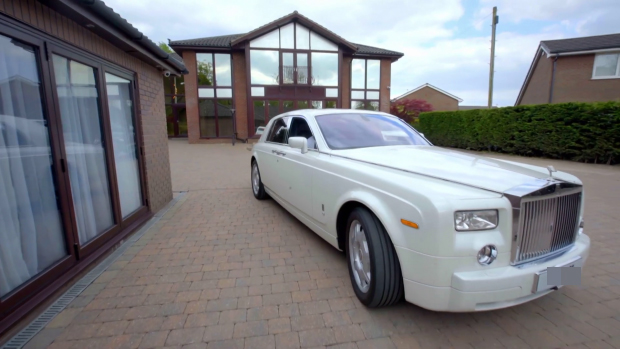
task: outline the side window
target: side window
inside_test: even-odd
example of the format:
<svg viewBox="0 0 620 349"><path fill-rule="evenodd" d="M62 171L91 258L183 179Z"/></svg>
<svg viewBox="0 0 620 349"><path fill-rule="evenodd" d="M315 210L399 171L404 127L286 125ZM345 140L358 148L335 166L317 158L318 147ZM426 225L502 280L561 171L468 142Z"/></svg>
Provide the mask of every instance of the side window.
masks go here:
<svg viewBox="0 0 620 349"><path fill-rule="evenodd" d="M271 128L269 136L267 139L268 142L287 144L287 134L288 128L287 124L288 118L281 118L276 120Z"/></svg>
<svg viewBox="0 0 620 349"><path fill-rule="evenodd" d="M305 137L308 141L308 149L317 149L316 142L311 130L308 124L305 119L298 117L294 117L291 123L289 133L289 137Z"/></svg>

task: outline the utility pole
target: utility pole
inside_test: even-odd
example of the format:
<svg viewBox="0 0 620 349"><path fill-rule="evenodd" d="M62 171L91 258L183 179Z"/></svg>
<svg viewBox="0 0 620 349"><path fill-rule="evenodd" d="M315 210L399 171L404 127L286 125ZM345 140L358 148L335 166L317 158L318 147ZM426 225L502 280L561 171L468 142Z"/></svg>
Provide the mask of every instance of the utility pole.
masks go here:
<svg viewBox="0 0 620 349"><path fill-rule="evenodd" d="M489 81L488 104L488 108L490 109L492 108L493 94L494 72L495 50L496 24L498 23L497 8L496 6L493 7L492 28L491 48L490 59L490 66Z"/></svg>

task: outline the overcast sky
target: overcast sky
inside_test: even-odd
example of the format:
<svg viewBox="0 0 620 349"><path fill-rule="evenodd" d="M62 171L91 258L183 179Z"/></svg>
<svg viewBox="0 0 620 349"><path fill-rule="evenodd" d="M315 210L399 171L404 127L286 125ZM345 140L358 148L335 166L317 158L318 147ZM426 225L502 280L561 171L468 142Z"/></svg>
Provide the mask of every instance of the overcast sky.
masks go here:
<svg viewBox="0 0 620 349"><path fill-rule="evenodd" d="M392 65L391 95L395 97L424 83L429 83L463 99L462 105L487 105L490 48L491 14L493 6L497 6L500 19L497 29L494 105L505 106L514 104L539 42L545 40L615 33L620 33L620 0L614 0L408 0L383 0L379 1L361 0L237 0L233 1L191 0L103 0L113 9L156 42L247 32L296 10L352 42L404 52L405 56Z"/></svg>

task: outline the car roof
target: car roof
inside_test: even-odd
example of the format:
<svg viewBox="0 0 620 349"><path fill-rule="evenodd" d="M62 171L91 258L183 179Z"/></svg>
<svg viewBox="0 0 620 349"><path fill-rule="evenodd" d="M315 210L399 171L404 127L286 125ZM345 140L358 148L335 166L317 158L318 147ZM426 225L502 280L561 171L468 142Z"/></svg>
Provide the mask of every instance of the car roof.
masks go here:
<svg viewBox="0 0 620 349"><path fill-rule="evenodd" d="M303 109L295 110L280 114L274 118L289 116L302 116L311 118L315 118L317 116L323 115L346 114L377 114L393 118L397 118L396 116L386 113L378 111L367 110L351 109L343 109L332 108L328 109Z"/></svg>

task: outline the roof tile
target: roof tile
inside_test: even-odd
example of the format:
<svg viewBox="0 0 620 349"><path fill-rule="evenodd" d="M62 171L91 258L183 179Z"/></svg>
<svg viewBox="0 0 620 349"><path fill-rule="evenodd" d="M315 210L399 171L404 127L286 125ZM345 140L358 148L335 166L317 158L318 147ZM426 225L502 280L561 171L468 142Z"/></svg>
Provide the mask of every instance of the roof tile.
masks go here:
<svg viewBox="0 0 620 349"><path fill-rule="evenodd" d="M611 34L609 35L605 35L575 38L555 40L551 40L541 41L541 44L549 54L561 53L607 49L620 48L620 34Z"/></svg>

